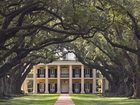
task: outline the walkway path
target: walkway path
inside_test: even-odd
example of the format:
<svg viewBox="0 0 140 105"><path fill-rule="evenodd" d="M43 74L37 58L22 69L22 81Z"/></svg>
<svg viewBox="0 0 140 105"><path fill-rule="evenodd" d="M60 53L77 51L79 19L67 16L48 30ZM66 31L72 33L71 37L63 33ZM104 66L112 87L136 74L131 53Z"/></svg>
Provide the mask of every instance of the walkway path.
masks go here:
<svg viewBox="0 0 140 105"><path fill-rule="evenodd" d="M68 95L70 94L61 94L58 99L54 105L75 105L70 96Z"/></svg>

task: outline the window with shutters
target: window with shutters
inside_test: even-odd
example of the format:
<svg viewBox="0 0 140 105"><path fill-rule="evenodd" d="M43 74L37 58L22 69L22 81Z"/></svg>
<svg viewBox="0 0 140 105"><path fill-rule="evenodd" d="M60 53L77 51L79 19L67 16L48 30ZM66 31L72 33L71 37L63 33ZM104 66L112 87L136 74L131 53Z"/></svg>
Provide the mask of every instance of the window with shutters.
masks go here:
<svg viewBox="0 0 140 105"><path fill-rule="evenodd" d="M50 77L56 77L56 69L55 68L51 68L49 74L50 72Z"/></svg>

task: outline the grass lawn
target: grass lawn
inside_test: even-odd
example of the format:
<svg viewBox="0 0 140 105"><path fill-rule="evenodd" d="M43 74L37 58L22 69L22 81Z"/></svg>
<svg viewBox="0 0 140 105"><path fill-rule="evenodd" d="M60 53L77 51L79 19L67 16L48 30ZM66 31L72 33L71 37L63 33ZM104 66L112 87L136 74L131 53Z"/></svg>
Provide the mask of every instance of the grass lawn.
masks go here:
<svg viewBox="0 0 140 105"><path fill-rule="evenodd" d="M0 105L54 105L54 104L57 99L59 95L57 94L40 94L36 95L32 95L19 97L15 97L11 99L7 100L1 100L0 98Z"/></svg>
<svg viewBox="0 0 140 105"><path fill-rule="evenodd" d="M74 94L72 95L71 96L72 100L74 101L75 105L140 105L140 99L130 99L122 97L101 97L91 94Z"/></svg>

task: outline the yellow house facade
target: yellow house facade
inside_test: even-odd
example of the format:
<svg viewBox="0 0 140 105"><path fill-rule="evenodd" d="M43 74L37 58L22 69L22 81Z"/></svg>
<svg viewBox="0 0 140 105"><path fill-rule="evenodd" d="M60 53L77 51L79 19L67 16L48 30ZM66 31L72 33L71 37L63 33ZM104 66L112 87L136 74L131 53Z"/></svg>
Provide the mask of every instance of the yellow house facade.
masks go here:
<svg viewBox="0 0 140 105"><path fill-rule="evenodd" d="M81 63L77 61L72 60L69 60L65 61L55 61L51 63L46 64L42 64L34 65L33 68L26 78L22 86L22 90L26 93L36 93L34 94L41 93L102 93L106 90L108 89L108 81L103 77L99 71L93 68L90 68L85 66Z"/></svg>

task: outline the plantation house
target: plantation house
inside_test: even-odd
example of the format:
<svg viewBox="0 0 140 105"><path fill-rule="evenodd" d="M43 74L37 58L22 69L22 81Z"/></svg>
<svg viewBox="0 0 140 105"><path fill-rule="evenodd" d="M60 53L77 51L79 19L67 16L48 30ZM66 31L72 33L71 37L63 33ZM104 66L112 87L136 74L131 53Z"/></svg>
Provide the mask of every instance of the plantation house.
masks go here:
<svg viewBox="0 0 140 105"><path fill-rule="evenodd" d="M73 60L58 60L60 61L55 61L51 63L45 64L40 64L33 66L33 68L30 73L29 73L22 86L22 90L26 93L102 93L106 90L108 89L108 82L101 74L98 70L84 66L83 64L77 61Z"/></svg>

